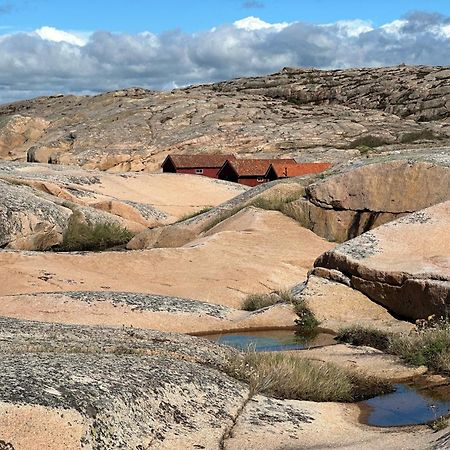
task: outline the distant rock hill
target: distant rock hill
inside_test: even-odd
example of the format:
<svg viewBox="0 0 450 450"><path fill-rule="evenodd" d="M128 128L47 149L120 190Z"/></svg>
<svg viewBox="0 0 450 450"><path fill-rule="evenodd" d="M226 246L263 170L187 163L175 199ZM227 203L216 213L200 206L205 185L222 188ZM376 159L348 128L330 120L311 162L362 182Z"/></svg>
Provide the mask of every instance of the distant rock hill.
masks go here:
<svg viewBox="0 0 450 450"><path fill-rule="evenodd" d="M387 68L339 70L331 71L286 68L275 74L261 77L247 78L162 92L133 88L91 96L60 95L33 99L0 106L0 159L76 165L113 171L155 171L168 153L235 152L246 157L255 153L261 156L292 156L304 161L325 160L343 162L356 157L413 148L445 147L450 144L450 68L398 66Z"/></svg>

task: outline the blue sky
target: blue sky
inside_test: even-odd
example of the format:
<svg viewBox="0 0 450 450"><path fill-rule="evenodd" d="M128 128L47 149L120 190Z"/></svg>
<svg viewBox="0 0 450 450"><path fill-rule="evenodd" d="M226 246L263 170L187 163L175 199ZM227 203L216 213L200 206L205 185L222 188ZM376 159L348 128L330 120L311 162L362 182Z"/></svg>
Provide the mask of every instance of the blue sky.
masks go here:
<svg viewBox="0 0 450 450"><path fill-rule="evenodd" d="M238 77L273 73L287 66L323 69L392 66L397 64L450 66L450 0L208 0L126 0L0 0L0 103L55 93L89 94L135 86L160 90L168 90L193 84L212 82Z"/></svg>
<svg viewBox="0 0 450 450"><path fill-rule="evenodd" d="M187 32L201 31L225 23L232 23L247 16L256 16L267 22L288 22L301 21L315 23L326 23L347 19L358 19L369 20L378 25L400 18L409 12L416 10L434 12L450 15L450 0L246 0L126 0L0 0L0 11L5 10L0 16L0 25L2 29L30 31L46 25L62 29L87 31L102 30L135 33L144 31L159 32L179 28Z"/></svg>

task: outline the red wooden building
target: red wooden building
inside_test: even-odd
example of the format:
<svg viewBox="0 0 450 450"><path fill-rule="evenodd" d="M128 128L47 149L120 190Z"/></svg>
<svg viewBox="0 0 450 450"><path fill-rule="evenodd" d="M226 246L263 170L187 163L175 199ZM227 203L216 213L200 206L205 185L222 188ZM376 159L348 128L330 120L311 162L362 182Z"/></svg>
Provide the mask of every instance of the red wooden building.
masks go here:
<svg viewBox="0 0 450 450"><path fill-rule="evenodd" d="M286 164L283 160L279 160L272 163L269 167L265 175L266 181L273 181L273 180L291 177L300 176L308 174L319 173L324 171L328 169L332 166L330 163L304 163Z"/></svg>
<svg viewBox="0 0 450 450"><path fill-rule="evenodd" d="M230 181L250 186L256 186L267 181L266 174L269 168L272 163L279 162L287 166L294 165L297 163L292 159L235 159L233 160L227 160L218 173L218 178L224 180Z"/></svg>
<svg viewBox="0 0 450 450"><path fill-rule="evenodd" d="M235 160L235 155L225 155L215 154L211 155L205 154L200 154L198 155L168 155L165 159L161 166L164 173L180 173L202 175L214 178L218 178L218 173L227 160Z"/></svg>

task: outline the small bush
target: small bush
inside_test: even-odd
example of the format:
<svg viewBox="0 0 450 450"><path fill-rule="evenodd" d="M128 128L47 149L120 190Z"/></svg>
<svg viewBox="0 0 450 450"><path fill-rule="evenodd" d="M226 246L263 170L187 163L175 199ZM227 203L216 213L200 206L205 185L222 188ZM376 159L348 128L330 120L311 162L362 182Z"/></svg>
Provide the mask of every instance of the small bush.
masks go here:
<svg viewBox="0 0 450 450"><path fill-rule="evenodd" d="M327 401L342 402L350 402L364 399L376 395L392 391L391 385L387 383L371 377L344 369L332 364L303 359L293 355L278 353L258 353L249 351L239 356L237 360L229 363L227 372L232 376L248 383L252 393L264 393L275 397L323 402Z"/></svg>
<svg viewBox="0 0 450 450"><path fill-rule="evenodd" d="M295 300L291 293L285 289L280 291L276 291L268 294L251 294L247 296L242 305L240 309L247 311L255 311L267 307L280 303L293 303Z"/></svg>
<svg viewBox="0 0 450 450"><path fill-rule="evenodd" d="M390 352L399 355L409 364L417 366L424 365L431 369L441 373L450 374L450 324L432 329L426 329L409 336L398 335L391 341Z"/></svg>
<svg viewBox="0 0 450 450"><path fill-rule="evenodd" d="M401 334L387 333L379 330L356 327L345 328L340 331L337 337L339 341L349 343L355 345L367 345L381 350L385 352L399 356L406 362L414 366L419 366L424 365L437 372L446 374L450 374L450 324L446 323L441 323L432 328L426 328L409 335Z"/></svg>
<svg viewBox="0 0 450 450"><path fill-rule="evenodd" d="M304 300L300 300L296 299L294 305L295 313L298 315L298 319L294 320L299 332L306 333L313 333L320 324L320 323L313 313L309 308Z"/></svg>
<svg viewBox="0 0 450 450"><path fill-rule="evenodd" d="M439 431L443 430L448 427L449 423L447 418L443 416L435 420L429 425L431 429L432 429L435 431Z"/></svg>
<svg viewBox="0 0 450 450"><path fill-rule="evenodd" d="M426 129L423 130L405 133L401 136L400 141L400 142L405 144L409 143L413 143L420 140L433 140L439 138L433 132L433 131Z"/></svg>
<svg viewBox="0 0 450 450"><path fill-rule="evenodd" d="M369 346L384 351L388 351L391 344L391 339L389 334L378 329L366 328L359 326L353 326L355 327L350 327L339 330L336 340L357 346Z"/></svg>
<svg viewBox="0 0 450 450"><path fill-rule="evenodd" d="M134 234L121 225L114 223L103 222L91 224L81 221L81 213L74 212L70 219L66 230L63 235L63 242L58 250L63 251L98 251L105 250L112 247L125 244L130 241Z"/></svg>
<svg viewBox="0 0 450 450"><path fill-rule="evenodd" d="M361 136L352 141L349 146L351 148L360 148L368 150L374 148L384 145L389 144L389 141L382 137L368 134L370 135Z"/></svg>

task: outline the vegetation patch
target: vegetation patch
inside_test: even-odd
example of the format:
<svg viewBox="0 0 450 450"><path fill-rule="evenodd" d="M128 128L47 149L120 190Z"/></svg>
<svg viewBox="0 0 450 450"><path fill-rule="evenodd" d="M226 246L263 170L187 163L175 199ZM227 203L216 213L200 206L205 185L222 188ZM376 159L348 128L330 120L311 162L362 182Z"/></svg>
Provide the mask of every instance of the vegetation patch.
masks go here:
<svg viewBox="0 0 450 450"><path fill-rule="evenodd" d="M298 331L302 333L311 333L315 332L320 323L305 301L301 299L296 299L294 303L294 310L298 317L295 321Z"/></svg>
<svg viewBox="0 0 450 450"><path fill-rule="evenodd" d="M182 222L192 218L196 217L213 209L213 207L212 206L208 206L192 213L187 214L181 217L177 222Z"/></svg>
<svg viewBox="0 0 450 450"><path fill-rule="evenodd" d="M388 352L391 344L391 335L383 331L373 328L366 328L359 326L354 326L340 329L336 338L339 342L343 342L357 346L367 346Z"/></svg>
<svg viewBox="0 0 450 450"><path fill-rule="evenodd" d="M241 307L242 310L249 311L254 311L277 304L282 303L289 304L293 304L296 300L291 293L287 290L281 290L266 294L251 294L246 297Z"/></svg>
<svg viewBox="0 0 450 450"><path fill-rule="evenodd" d="M373 135L369 135L361 136L352 141L349 145L349 148L359 148L363 149L366 154L369 149L371 149L382 146L391 143L384 138L380 136Z"/></svg>
<svg viewBox="0 0 450 450"><path fill-rule="evenodd" d="M405 133L400 137L400 142L405 144L412 143L422 140L431 140L440 139L441 137L437 135L432 131L427 129L423 129L425 130L416 131Z"/></svg>
<svg viewBox="0 0 450 450"><path fill-rule="evenodd" d="M74 211L69 220L68 225L63 235L63 241L61 245L58 249L60 251L100 251L117 246L123 245L130 241L134 234L124 227L116 223L105 222L89 223L84 221L80 212Z"/></svg>
<svg viewBox="0 0 450 450"><path fill-rule="evenodd" d="M235 360L229 362L227 370L230 375L249 384L252 393L263 393L274 397L322 402L330 401L337 402L351 402L361 400L392 391L392 386L387 382L347 369L341 368L333 364L303 359L291 354L256 352L249 351L241 355Z"/></svg>
<svg viewBox="0 0 450 450"><path fill-rule="evenodd" d="M341 329L337 337L337 340L355 345L366 345L400 357L407 363L414 366L419 366L424 365L433 370L439 373L450 375L450 324L447 322L441 322L430 328L424 328L408 335L397 333L388 333L378 330L361 327L353 327Z"/></svg>

